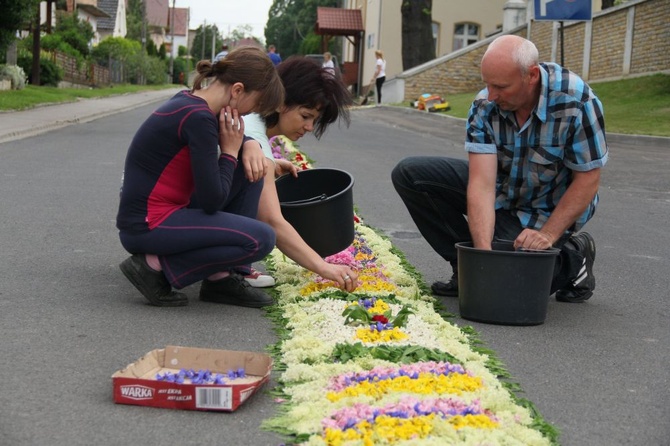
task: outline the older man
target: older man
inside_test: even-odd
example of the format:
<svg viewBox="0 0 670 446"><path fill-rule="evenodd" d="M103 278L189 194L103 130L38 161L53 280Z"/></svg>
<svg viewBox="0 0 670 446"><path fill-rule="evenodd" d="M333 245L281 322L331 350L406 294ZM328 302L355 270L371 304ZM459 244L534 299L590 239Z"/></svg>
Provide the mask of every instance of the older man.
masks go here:
<svg viewBox="0 0 670 446"><path fill-rule="evenodd" d="M560 302L583 302L592 296L595 283L593 271L596 249L592 235L579 231L594 214L597 205L600 169L607 162L608 150L605 138L602 105L591 89L579 76L553 63L539 63L538 51L532 42L517 36L506 35L493 40L482 58L481 75L486 88L479 93L471 107L466 126L466 149L469 161L438 157L410 157L401 161L392 172L393 184L425 239L452 266L453 274L448 282L436 282L431 286L435 295L458 296L457 252L454 243L472 241L475 248L491 249L493 239L513 240L516 248L534 249L561 248L551 289Z"/></svg>

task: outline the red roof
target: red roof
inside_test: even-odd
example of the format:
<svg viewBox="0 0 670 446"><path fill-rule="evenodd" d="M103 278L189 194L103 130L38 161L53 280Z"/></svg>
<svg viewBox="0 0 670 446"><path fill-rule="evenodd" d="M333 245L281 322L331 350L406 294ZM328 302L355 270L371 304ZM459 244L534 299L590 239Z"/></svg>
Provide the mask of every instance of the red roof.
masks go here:
<svg viewBox="0 0 670 446"><path fill-rule="evenodd" d="M145 3L147 23L151 26L161 27L166 28L168 25L168 15L169 7L168 0L147 0Z"/></svg>
<svg viewBox="0 0 670 446"><path fill-rule="evenodd" d="M364 30L361 11L357 9L346 9L323 7L317 7L317 21L315 27L315 33L321 35L355 35Z"/></svg>
<svg viewBox="0 0 670 446"><path fill-rule="evenodd" d="M174 30L174 34L180 36L186 36L189 26L189 8L174 8L174 19L175 25ZM172 19L172 12L173 8L169 8L169 14L168 20L171 21ZM170 33L171 31L171 25L170 28Z"/></svg>

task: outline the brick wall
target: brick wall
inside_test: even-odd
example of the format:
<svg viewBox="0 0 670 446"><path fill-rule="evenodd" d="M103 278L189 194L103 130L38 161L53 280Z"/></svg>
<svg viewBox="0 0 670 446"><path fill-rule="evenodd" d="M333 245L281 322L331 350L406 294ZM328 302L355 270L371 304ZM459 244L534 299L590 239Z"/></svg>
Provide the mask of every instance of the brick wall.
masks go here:
<svg viewBox="0 0 670 446"><path fill-rule="evenodd" d="M670 70L670 0L659 0L640 4L636 9L635 27L633 37L633 51L631 63L631 74L637 74L651 72Z"/></svg>
<svg viewBox="0 0 670 446"><path fill-rule="evenodd" d="M585 22L577 22L563 26L564 46L563 58L565 67L581 75L588 81L609 79L670 70L670 0L636 0L618 7L606 10L593 17L592 24L588 73L584 73L584 58L585 38L587 31ZM472 92L482 88L479 65L491 38L473 45L454 54L445 56L399 75L405 82L405 101L414 100L427 91L447 98L451 94ZM551 61L552 52L553 22L545 21L531 22L530 38L537 46L541 61ZM634 8L633 43L630 58L630 72L625 74L625 45L628 15L630 8ZM556 44L555 62L561 63L560 32ZM516 29L514 34L526 37L527 27Z"/></svg>

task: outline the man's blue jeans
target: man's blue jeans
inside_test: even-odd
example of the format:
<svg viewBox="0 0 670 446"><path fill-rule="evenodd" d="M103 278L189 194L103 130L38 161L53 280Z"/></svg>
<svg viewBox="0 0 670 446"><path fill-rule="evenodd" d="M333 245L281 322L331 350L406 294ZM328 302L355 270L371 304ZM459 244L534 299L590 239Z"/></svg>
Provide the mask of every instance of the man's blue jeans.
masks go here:
<svg viewBox="0 0 670 446"><path fill-rule="evenodd" d="M407 158L399 162L392 172L392 183L422 235L434 250L452 266L453 272L457 274L457 254L456 243L471 241L467 218L467 187L469 175L468 163L466 160L443 157L417 157ZM554 245L562 251L556 263L552 292L565 287L577 273L582 264L582 254L577 251L571 243L566 244L571 234L566 234ZM514 240L523 229L517 217L509 211L501 209L496 212L494 240Z"/></svg>

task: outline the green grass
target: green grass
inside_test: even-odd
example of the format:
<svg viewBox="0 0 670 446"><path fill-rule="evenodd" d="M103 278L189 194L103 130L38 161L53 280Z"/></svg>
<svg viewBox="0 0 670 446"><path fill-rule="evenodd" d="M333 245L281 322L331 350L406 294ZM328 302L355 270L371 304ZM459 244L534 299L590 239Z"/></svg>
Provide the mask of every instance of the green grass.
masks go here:
<svg viewBox="0 0 670 446"><path fill-rule="evenodd" d="M156 90L179 87L176 85L159 85L155 86L125 85L125 84L102 88L61 88L29 85L20 90L10 90L0 91L0 111L24 110L42 104L49 104L75 101L79 99L86 98L106 97L108 96L152 90Z"/></svg>
<svg viewBox="0 0 670 446"><path fill-rule="evenodd" d="M605 119L606 131L613 133L631 134L670 137L670 75L663 74L654 75L609 82L594 82L589 84L603 104ZM449 102L451 109L444 113L455 117L466 118L472 100L476 92L463 94L451 95L445 99Z"/></svg>

